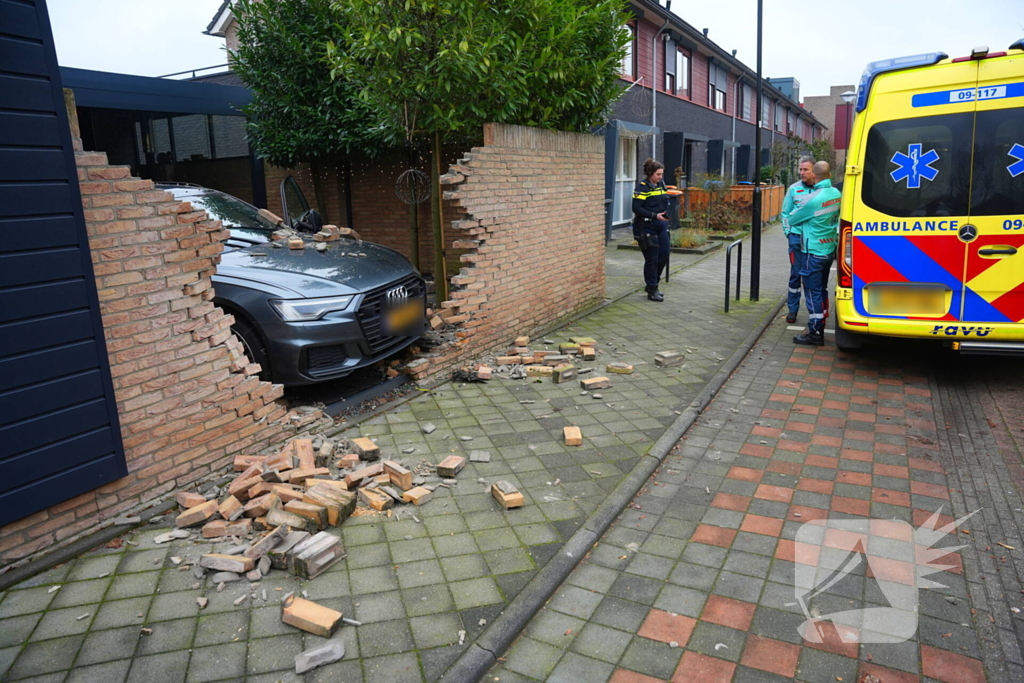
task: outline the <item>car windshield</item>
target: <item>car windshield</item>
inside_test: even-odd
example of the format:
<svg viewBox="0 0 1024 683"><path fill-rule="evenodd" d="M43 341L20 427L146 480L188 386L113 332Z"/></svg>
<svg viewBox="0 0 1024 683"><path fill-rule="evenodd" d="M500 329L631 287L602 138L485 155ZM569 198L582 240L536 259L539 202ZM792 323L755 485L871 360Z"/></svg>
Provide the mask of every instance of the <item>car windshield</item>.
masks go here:
<svg viewBox="0 0 1024 683"><path fill-rule="evenodd" d="M219 191L200 187L180 187L171 186L160 188L170 191L178 200L191 202L194 208L205 210L211 219L221 221L224 227L232 230L245 229L253 229L273 231L276 226L259 215L257 208L235 197Z"/></svg>

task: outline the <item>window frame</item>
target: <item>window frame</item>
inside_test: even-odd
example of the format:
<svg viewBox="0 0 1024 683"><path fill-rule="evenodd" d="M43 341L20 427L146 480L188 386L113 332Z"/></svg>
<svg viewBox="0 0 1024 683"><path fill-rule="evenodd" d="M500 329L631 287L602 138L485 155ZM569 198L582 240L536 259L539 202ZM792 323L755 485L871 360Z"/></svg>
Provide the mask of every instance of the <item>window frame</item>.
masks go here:
<svg viewBox="0 0 1024 683"><path fill-rule="evenodd" d="M631 21L626 23L624 27L630 32L632 38L627 44L627 51L620 64L620 75L633 80L638 79L637 57L638 49L638 26L636 21Z"/></svg>
<svg viewBox="0 0 1024 683"><path fill-rule="evenodd" d="M691 97L690 89L691 85L691 56L689 52L677 46L676 57L676 82L677 88L675 92L676 96Z"/></svg>

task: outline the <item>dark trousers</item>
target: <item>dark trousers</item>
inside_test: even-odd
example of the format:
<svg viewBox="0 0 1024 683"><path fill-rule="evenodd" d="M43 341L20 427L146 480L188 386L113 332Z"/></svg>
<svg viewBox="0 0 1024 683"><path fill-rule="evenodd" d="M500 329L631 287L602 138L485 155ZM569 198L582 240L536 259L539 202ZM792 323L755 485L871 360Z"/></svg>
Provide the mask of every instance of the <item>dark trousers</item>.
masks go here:
<svg viewBox="0 0 1024 683"><path fill-rule="evenodd" d="M667 265L669 260L670 247L667 221L654 220L647 222L642 222L640 231L634 224L634 236L643 247L642 233L648 237L649 246L642 249L644 260L643 276L647 287L657 287L660 279L660 275ZM656 238L657 245L652 244Z"/></svg>
<svg viewBox="0 0 1024 683"><path fill-rule="evenodd" d="M802 279L806 304L809 315L808 330L813 335L823 334L829 311L828 281L834 255L824 257L811 254L806 254L803 268L800 273Z"/></svg>
<svg viewBox="0 0 1024 683"><path fill-rule="evenodd" d="M805 255L802 250L801 236L791 232L788 236L788 248L791 267L788 286L788 310L791 315L796 315L799 309L801 294L801 272L804 266Z"/></svg>

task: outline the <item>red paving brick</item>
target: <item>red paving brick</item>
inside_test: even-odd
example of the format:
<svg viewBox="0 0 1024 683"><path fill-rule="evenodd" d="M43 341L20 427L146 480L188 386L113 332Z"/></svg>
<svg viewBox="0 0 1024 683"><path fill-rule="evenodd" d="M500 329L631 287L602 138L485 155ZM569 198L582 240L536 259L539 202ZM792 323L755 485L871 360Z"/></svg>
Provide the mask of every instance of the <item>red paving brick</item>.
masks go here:
<svg viewBox="0 0 1024 683"><path fill-rule="evenodd" d="M930 460L922 458L910 457L909 459L909 466L914 469L924 470L936 473L945 474L944 470L940 464Z"/></svg>
<svg viewBox="0 0 1024 683"><path fill-rule="evenodd" d="M783 502L790 502L794 493L794 490L780 486L764 484L760 484L755 491L754 497L762 499Z"/></svg>
<svg viewBox="0 0 1024 683"><path fill-rule="evenodd" d="M741 454L754 457L769 458L771 457L773 450L770 446L751 444L747 443L742 446L740 450Z"/></svg>
<svg viewBox="0 0 1024 683"><path fill-rule="evenodd" d="M786 677L791 677L795 675L800 652L799 646L750 634L747 639L746 646L740 664Z"/></svg>
<svg viewBox="0 0 1024 683"><path fill-rule="evenodd" d="M806 522L821 519L826 519L828 516L828 511L817 508L795 505L790 506L787 519L791 521Z"/></svg>
<svg viewBox="0 0 1024 683"><path fill-rule="evenodd" d="M751 432L753 435L764 436L772 438L778 438L782 433L782 429L767 427L758 425L753 428Z"/></svg>
<svg viewBox="0 0 1024 683"><path fill-rule="evenodd" d="M821 644L806 640L802 641L805 646L843 656L854 658L858 657L859 645L859 629L843 625L840 631L832 621L815 621L815 627L822 640Z"/></svg>
<svg viewBox="0 0 1024 683"><path fill-rule="evenodd" d="M816 566L820 551L820 547L816 545L805 544L786 539L779 539L774 555L775 559L784 560L812 566Z"/></svg>
<svg viewBox="0 0 1024 683"><path fill-rule="evenodd" d="M726 476L731 479L743 481L760 482L761 478L763 477L764 471L760 470L736 466L732 466Z"/></svg>
<svg viewBox="0 0 1024 683"><path fill-rule="evenodd" d="M855 515L868 516L870 512L870 502L858 499L835 496L831 502L831 509L836 512Z"/></svg>
<svg viewBox="0 0 1024 683"><path fill-rule="evenodd" d="M811 444L837 448L842 445L842 441L841 437L814 434L812 437Z"/></svg>
<svg viewBox="0 0 1024 683"><path fill-rule="evenodd" d="M663 683L661 680L625 669L617 669L607 683Z"/></svg>
<svg viewBox="0 0 1024 683"><path fill-rule="evenodd" d="M808 448L809 443L789 440L780 440L777 445L777 449L781 450L804 453Z"/></svg>
<svg viewBox="0 0 1024 683"><path fill-rule="evenodd" d="M706 621L742 631L748 631L756 609L755 604L745 602L713 594L707 598L700 620Z"/></svg>
<svg viewBox="0 0 1024 683"><path fill-rule="evenodd" d="M831 468L833 469L838 467L839 459L836 458L811 454L806 457L804 464L806 465L825 468Z"/></svg>
<svg viewBox="0 0 1024 683"><path fill-rule="evenodd" d="M771 536L778 536L781 532L783 525L783 520L750 514L746 514L740 528L741 531Z"/></svg>
<svg viewBox="0 0 1024 683"><path fill-rule="evenodd" d="M841 458L843 458L865 462L872 462L874 459L874 454L869 451L863 451L855 449L845 448L840 451Z"/></svg>
<svg viewBox="0 0 1024 683"><path fill-rule="evenodd" d="M892 477L897 478L909 478L909 469L906 467L891 465L877 463L873 465L873 472L875 475Z"/></svg>
<svg viewBox="0 0 1024 683"><path fill-rule="evenodd" d="M803 422L790 420L785 424L785 431L807 433L813 433L814 429L814 425Z"/></svg>
<svg viewBox="0 0 1024 683"><path fill-rule="evenodd" d="M639 636L666 643L677 642L681 647L686 645L696 623L695 619L681 615L674 615L663 610L651 609L637 634Z"/></svg>
<svg viewBox="0 0 1024 683"><path fill-rule="evenodd" d="M874 502L890 504L905 507L910 507L910 494L906 492L895 491L879 488L872 488L872 501Z"/></svg>
<svg viewBox="0 0 1024 683"><path fill-rule="evenodd" d="M726 548L730 547L737 533L737 530L703 524L699 524L691 537L691 541L713 545Z"/></svg>
<svg viewBox="0 0 1024 683"><path fill-rule="evenodd" d="M916 481L911 481L910 485L911 489L911 493L924 496L949 500L950 498L948 489L944 486Z"/></svg>
<svg viewBox="0 0 1024 683"><path fill-rule="evenodd" d="M882 581L913 586L916 582L915 564L882 557L875 555L869 555L866 576Z"/></svg>
<svg viewBox="0 0 1024 683"><path fill-rule="evenodd" d="M840 483L861 486L870 486L872 482L872 476L868 473L845 471L839 471L836 479L836 483Z"/></svg>
<svg viewBox="0 0 1024 683"><path fill-rule="evenodd" d="M931 511L914 509L912 513L912 523L915 527L919 527L925 524L931 518L935 511ZM945 526L955 521L950 515L939 514L934 524L937 529Z"/></svg>
<svg viewBox="0 0 1024 683"><path fill-rule="evenodd" d="M982 663L978 660L921 644L922 672L925 676L946 683L987 683Z"/></svg>
<svg viewBox="0 0 1024 683"><path fill-rule="evenodd" d="M779 460L772 460L765 469L770 472L785 474L795 476L799 475L802 468L802 464Z"/></svg>
<svg viewBox="0 0 1024 683"><path fill-rule="evenodd" d="M885 683L920 683L920 678L916 675L881 666L867 662L861 662L857 674L857 681L862 681L868 676L873 676L878 680Z"/></svg>
<svg viewBox="0 0 1024 683"><path fill-rule="evenodd" d="M829 495L833 493L834 482L827 480L822 480L805 477L802 477L797 484L797 490L814 492Z"/></svg>
<svg viewBox="0 0 1024 683"><path fill-rule="evenodd" d="M736 511L745 512L749 506L752 499L751 497L721 492L717 492L710 505L712 507Z"/></svg>
<svg viewBox="0 0 1024 683"><path fill-rule="evenodd" d="M770 395L769 400L770 402L774 402L793 403L796 399L796 395L786 394L774 393Z"/></svg>
<svg viewBox="0 0 1024 683"><path fill-rule="evenodd" d="M730 683L736 667L734 663L690 651L686 651L683 655L672 679L672 683Z"/></svg>

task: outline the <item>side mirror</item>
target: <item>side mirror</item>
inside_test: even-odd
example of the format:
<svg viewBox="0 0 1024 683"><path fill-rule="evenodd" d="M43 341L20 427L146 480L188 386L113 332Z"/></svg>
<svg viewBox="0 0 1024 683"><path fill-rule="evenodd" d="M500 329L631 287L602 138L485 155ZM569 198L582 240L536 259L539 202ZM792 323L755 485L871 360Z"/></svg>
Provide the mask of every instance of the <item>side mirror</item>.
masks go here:
<svg viewBox="0 0 1024 683"><path fill-rule="evenodd" d="M286 226L297 229L296 223L300 222L311 210L300 187L293 177L289 175L280 184L280 195L283 215Z"/></svg>
<svg viewBox="0 0 1024 683"><path fill-rule="evenodd" d="M292 223L292 227L301 232L317 233L322 230L324 223L322 217L316 209L309 209L298 219Z"/></svg>

